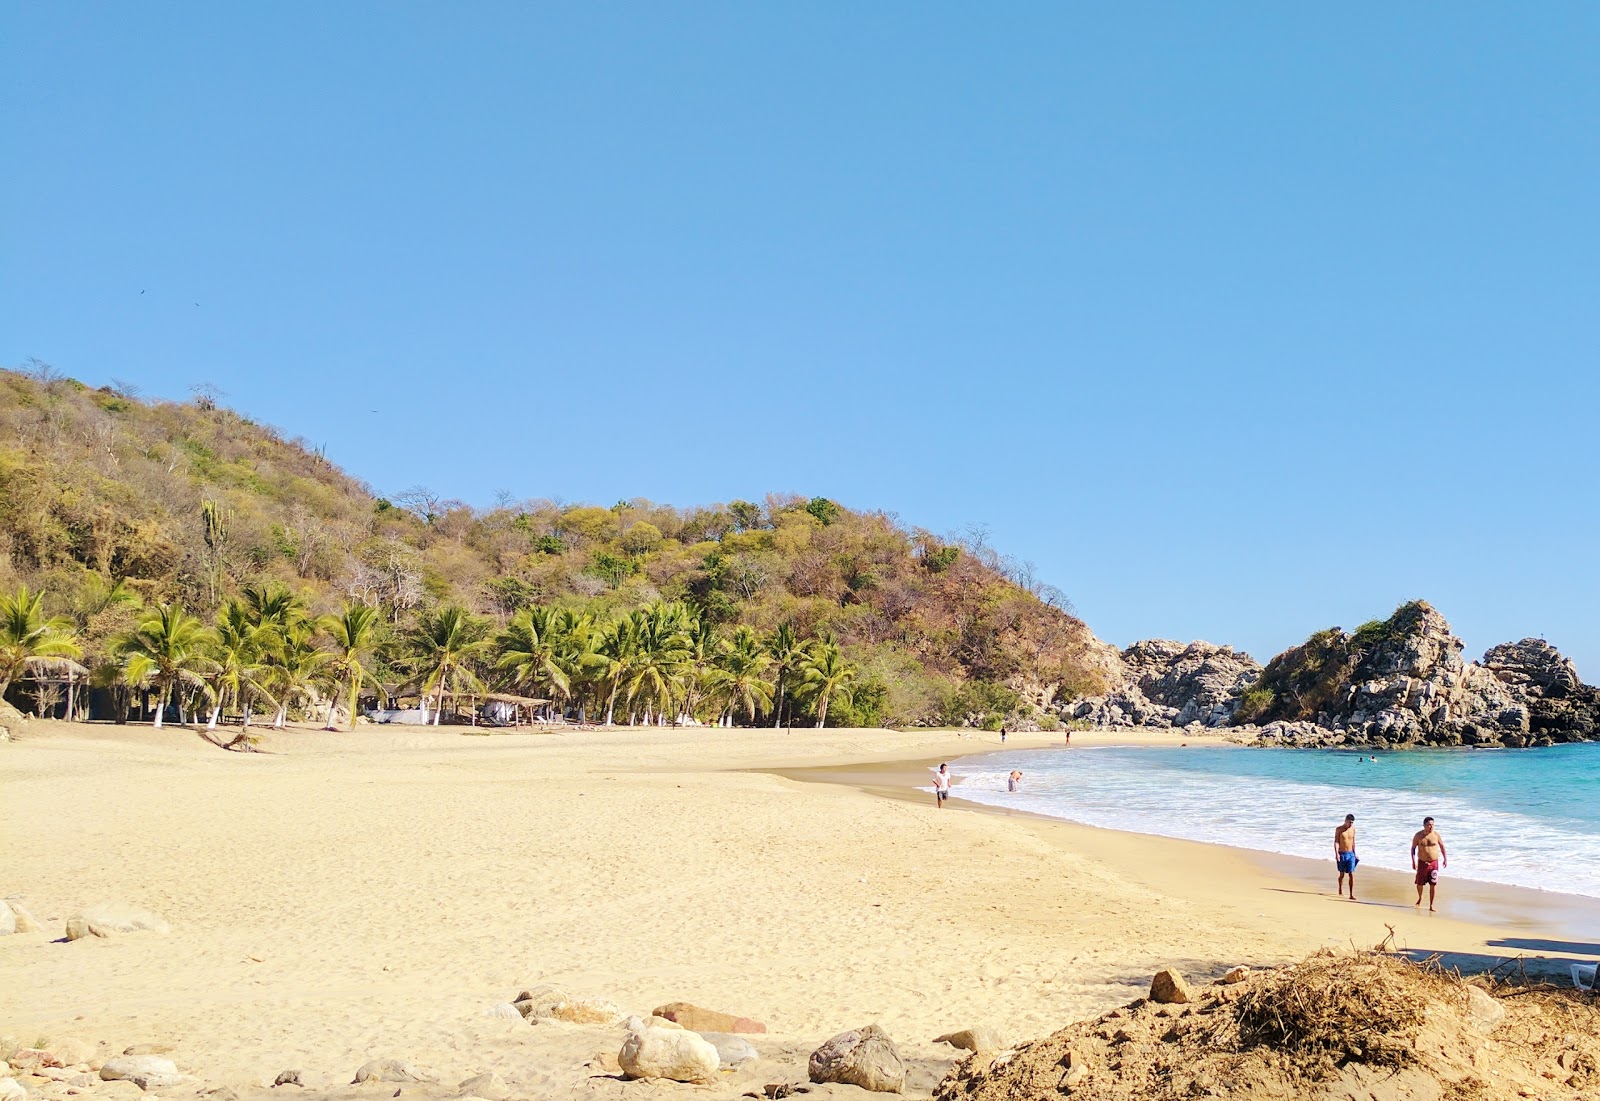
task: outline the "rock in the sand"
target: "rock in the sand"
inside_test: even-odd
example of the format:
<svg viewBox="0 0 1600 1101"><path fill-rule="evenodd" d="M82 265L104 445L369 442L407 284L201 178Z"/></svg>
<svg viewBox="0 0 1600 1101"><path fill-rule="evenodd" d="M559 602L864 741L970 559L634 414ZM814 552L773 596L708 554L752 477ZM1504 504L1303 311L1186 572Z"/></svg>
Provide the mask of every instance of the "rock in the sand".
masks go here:
<svg viewBox="0 0 1600 1101"><path fill-rule="evenodd" d="M513 1020L523 1020L523 1015L513 1003L500 1003L485 1009L485 1016L493 1018L501 1018Z"/></svg>
<svg viewBox="0 0 1600 1101"><path fill-rule="evenodd" d="M622 1019L624 1015L621 1009L613 1003L598 999L573 999L558 1005L552 1010L551 1018L565 1022L579 1024L613 1024Z"/></svg>
<svg viewBox="0 0 1600 1101"><path fill-rule="evenodd" d="M937 1037L933 1042L948 1044L958 1049L974 1052L984 1052L1001 1050L1008 1046L994 1029L980 1027L975 1029L966 1029L950 1033Z"/></svg>
<svg viewBox="0 0 1600 1101"><path fill-rule="evenodd" d="M273 1087L290 1086L304 1087L300 1070L287 1070L278 1074L273 1082Z"/></svg>
<svg viewBox="0 0 1600 1101"><path fill-rule="evenodd" d="M180 1074L172 1060L158 1055L125 1055L106 1060L100 1071L101 1079L107 1081L130 1081L147 1091L175 1086L189 1080Z"/></svg>
<svg viewBox="0 0 1600 1101"><path fill-rule="evenodd" d="M0 1101L24 1101L27 1097L27 1090L13 1078L3 1076L0 1080Z"/></svg>
<svg viewBox="0 0 1600 1101"><path fill-rule="evenodd" d="M120 903L101 903L87 908L67 921L67 940L78 940L90 935L103 938L118 934L145 931L169 933L171 928L166 921L148 911Z"/></svg>
<svg viewBox="0 0 1600 1101"><path fill-rule="evenodd" d="M1156 973L1152 980L1149 996L1151 1001L1161 1004L1181 1004L1191 1002L1192 992L1182 975L1174 969L1168 968Z"/></svg>
<svg viewBox="0 0 1600 1101"><path fill-rule="evenodd" d="M715 1032L757 1034L768 1032L765 1024L747 1017L742 1017L703 1008L684 1002L673 1002L653 1010L653 1015L675 1022L686 1029L698 1032L711 1031Z"/></svg>
<svg viewBox="0 0 1600 1101"><path fill-rule="evenodd" d="M86 1065L97 1071L101 1065L100 1050L95 1044L74 1037L62 1037L51 1041L46 1048L60 1060L63 1066Z"/></svg>
<svg viewBox="0 0 1600 1101"><path fill-rule="evenodd" d="M353 1082L411 1083L428 1081L427 1077L417 1068L409 1062L395 1059L373 1059L362 1065L356 1073Z"/></svg>
<svg viewBox="0 0 1600 1101"><path fill-rule="evenodd" d="M471 1096L482 1098L486 1101L504 1101L511 1093L509 1086L497 1072L485 1072L465 1079L458 1085L458 1093L464 1097Z"/></svg>
<svg viewBox="0 0 1600 1101"><path fill-rule="evenodd" d="M855 1085L872 1092L900 1092L904 1086L905 1065L893 1041L877 1024L870 1025L836 1035L811 1054L808 1061L808 1074L811 1081L818 1084L834 1082Z"/></svg>
<svg viewBox="0 0 1600 1101"><path fill-rule="evenodd" d="M18 933L40 932L41 926L31 914L20 902L13 900L6 900L3 908L10 911L14 927L13 931ZM0 914L0 927L3 927L4 916Z"/></svg>
<svg viewBox="0 0 1600 1101"><path fill-rule="evenodd" d="M1243 982L1251 976L1251 970L1247 967L1240 965L1230 969L1221 976L1220 982L1227 985L1233 985Z"/></svg>
<svg viewBox="0 0 1600 1101"><path fill-rule="evenodd" d="M529 1020L545 1019L553 1016L556 1009L570 1000L565 990L549 985L541 985L521 991L513 1002L520 1015Z"/></svg>
<svg viewBox="0 0 1600 1101"><path fill-rule="evenodd" d="M0 903L0 935L11 935L20 932L15 914L7 904Z"/></svg>
<svg viewBox="0 0 1600 1101"><path fill-rule="evenodd" d="M63 1067L67 1065L56 1055L48 1050L37 1048L24 1048L16 1052L7 1060L12 1068L22 1073L37 1073L46 1069Z"/></svg>
<svg viewBox="0 0 1600 1101"><path fill-rule="evenodd" d="M1500 1001L1476 986L1470 986L1468 990L1468 999L1467 1014L1471 1026L1485 1036L1494 1031L1505 1018L1506 1011Z"/></svg>
<svg viewBox="0 0 1600 1101"><path fill-rule="evenodd" d="M759 1061L759 1053L749 1041L737 1034L712 1032L700 1034L702 1038L716 1048L722 1067L744 1066Z"/></svg>
<svg viewBox="0 0 1600 1101"><path fill-rule="evenodd" d="M715 1047L691 1030L645 1027L637 1030L630 1030L618 1054L618 1063L627 1078L661 1078L685 1082L710 1082L720 1068L720 1057Z"/></svg>

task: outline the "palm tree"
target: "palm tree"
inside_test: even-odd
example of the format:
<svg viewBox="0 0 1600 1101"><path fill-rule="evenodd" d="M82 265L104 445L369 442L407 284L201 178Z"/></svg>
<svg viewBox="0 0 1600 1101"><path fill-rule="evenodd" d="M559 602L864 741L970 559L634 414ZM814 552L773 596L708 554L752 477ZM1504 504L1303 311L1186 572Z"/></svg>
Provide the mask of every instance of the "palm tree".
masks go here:
<svg viewBox="0 0 1600 1101"><path fill-rule="evenodd" d="M381 691L382 687L372 667L382 621L377 609L363 603L347 603L339 615L324 616L319 622L322 631L332 639L334 650L330 666L330 675L333 679L347 683L350 731L355 729L360 689L363 683L369 683ZM330 706L328 728L333 730L333 712Z"/></svg>
<svg viewBox="0 0 1600 1101"><path fill-rule="evenodd" d="M631 706L636 701L643 701L645 722L650 724L653 711L657 721L664 723L666 713L682 683L684 667L689 658L688 639L689 614L684 604L657 602L632 614L635 649L627 680L627 697Z"/></svg>
<svg viewBox="0 0 1600 1101"><path fill-rule="evenodd" d="M424 675L422 688L425 696L438 691L438 707L432 724L439 725L446 693L453 699L464 689L482 690L482 683L470 667L470 662L486 648L483 624L457 605L448 605L423 616L409 637L419 669Z"/></svg>
<svg viewBox="0 0 1600 1101"><path fill-rule="evenodd" d="M249 610L237 600L230 600L222 607L214 632L212 684L214 696L207 731L214 730L223 711L230 702L242 705L249 699L259 700L268 705L277 703L264 683L273 671L264 658L274 638L270 629L252 624ZM244 730L249 728L249 708L242 706Z"/></svg>
<svg viewBox="0 0 1600 1101"><path fill-rule="evenodd" d="M858 671L855 666L846 661L840 648L830 637L812 641L800 663L801 681L817 708L817 729L824 726L830 701L836 695L849 700L849 684L856 678Z"/></svg>
<svg viewBox="0 0 1600 1101"><path fill-rule="evenodd" d="M211 696L212 690L203 675L215 666L209 653L215 637L201 621L188 614L180 605L169 603L150 608L133 630L118 637L113 648L123 660L124 674L130 684L151 684L158 694L153 727L162 728L165 708L179 688L193 688ZM180 695L180 721L184 719Z"/></svg>
<svg viewBox="0 0 1600 1101"><path fill-rule="evenodd" d="M499 653L494 666L510 673L513 685L520 690L532 689L537 692L541 684L548 684L553 698L558 693L565 696L570 694L571 686L566 649L560 634L560 618L547 608L532 605L519 611L495 639L495 649Z"/></svg>
<svg viewBox="0 0 1600 1101"><path fill-rule="evenodd" d="M270 681L277 690L278 706L273 724L274 728L282 728L286 721L289 707L297 699L313 699L316 687L326 683L329 663L333 656L316 645L312 626L302 616L284 627L274 629L270 653Z"/></svg>
<svg viewBox="0 0 1600 1101"><path fill-rule="evenodd" d="M637 621L633 616L626 616L609 624L602 630L593 654L593 667L597 683L609 686L606 697L604 725L613 726L615 704L622 686L629 673L638 650Z"/></svg>
<svg viewBox="0 0 1600 1101"><path fill-rule="evenodd" d="M766 649L776 668L776 686L774 691L773 728L777 729L782 723L787 680L797 669L805 651L792 625L786 622L778 627L767 641Z"/></svg>
<svg viewBox="0 0 1600 1101"><path fill-rule="evenodd" d="M715 625L708 617L695 615L693 611L686 608L683 641L683 667L681 673L682 694L680 719L692 718L698 708L703 697L714 688L716 667L721 641Z"/></svg>
<svg viewBox="0 0 1600 1101"><path fill-rule="evenodd" d="M65 617L45 617L42 606L43 594L31 592L25 584L10 594L0 594L0 701L14 681L47 667L54 662L75 658L81 654L72 622Z"/></svg>
<svg viewBox="0 0 1600 1101"><path fill-rule="evenodd" d="M277 628L287 628L306 619L306 611L304 601L285 585L279 582L269 582L263 585L243 587L241 599L251 622L258 626Z"/></svg>
<svg viewBox="0 0 1600 1101"><path fill-rule="evenodd" d="M712 683L717 693L728 701L728 718L731 726L732 714L741 704L754 725L760 707L769 706L773 699L773 688L763 676L772 659L764 651L754 630L747 626L740 626L732 637L722 643L718 657L718 666L712 673Z"/></svg>

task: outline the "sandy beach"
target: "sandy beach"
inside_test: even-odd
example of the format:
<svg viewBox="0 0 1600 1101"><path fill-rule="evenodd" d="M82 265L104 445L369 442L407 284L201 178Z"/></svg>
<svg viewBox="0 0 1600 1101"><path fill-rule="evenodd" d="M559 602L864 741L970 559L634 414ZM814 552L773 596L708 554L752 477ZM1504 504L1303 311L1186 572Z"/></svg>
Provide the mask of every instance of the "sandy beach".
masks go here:
<svg viewBox="0 0 1600 1101"><path fill-rule="evenodd" d="M498 1071L513 1097L737 1096L776 1081L804 1081L806 1054L832 1034L876 1021L895 1039L912 1067L906 1092L925 1097L958 1053L932 1038L980 1024L1024 1040L1143 995L1153 971L1170 965L1203 980L1236 964L1278 963L1327 944L1372 946L1393 926L1397 945L1477 962L1517 955L1506 935L1560 946L1561 919L1542 915L1532 894L1450 883L1440 915L1416 914L1396 876L1371 876L1372 904L1344 903L1301 862L985 810L955 800L942 812L911 790L929 761L998 748L996 736L934 731L630 730L469 735L457 729L364 728L349 734L294 729L266 734L260 755L221 753L185 730L31 723L22 741L0 747L6 862L0 893L22 900L45 928L0 939L0 1030L18 1044L72 1036L109 1052L157 1044L194 1080L162 1097L265 1096L280 1071L300 1070L307 1096L392 1097L394 1085L347 1085L369 1058L407 1059L433 1080L404 1088L406 1097L451 1097L470 1075ZM751 1037L763 1059L708 1086L622 1082L603 1058L621 1046L621 1027L494 1019L485 1010L543 982L638 1013L677 1000L762 1020L770 1031ZM169 921L172 931L57 943L69 915L104 900L143 906ZM1060 744L1058 735L1016 735L1007 748ZM812 1096L865 1096L853 1087L831 1086ZM70 1087L54 1083L40 1092L65 1099Z"/></svg>

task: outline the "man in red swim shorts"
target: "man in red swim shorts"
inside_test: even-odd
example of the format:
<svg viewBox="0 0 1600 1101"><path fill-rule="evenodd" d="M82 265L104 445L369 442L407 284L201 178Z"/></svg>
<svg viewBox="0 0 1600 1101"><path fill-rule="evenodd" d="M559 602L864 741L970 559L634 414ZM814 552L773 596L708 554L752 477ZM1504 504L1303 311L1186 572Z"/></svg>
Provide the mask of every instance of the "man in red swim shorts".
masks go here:
<svg viewBox="0 0 1600 1101"><path fill-rule="evenodd" d="M1448 865L1447 853L1442 838L1434 828L1434 818L1424 817L1423 828L1414 835L1411 845L1411 863L1415 873L1415 883L1417 891L1416 907L1421 905L1424 887L1428 888L1429 910L1433 912L1439 871Z"/></svg>

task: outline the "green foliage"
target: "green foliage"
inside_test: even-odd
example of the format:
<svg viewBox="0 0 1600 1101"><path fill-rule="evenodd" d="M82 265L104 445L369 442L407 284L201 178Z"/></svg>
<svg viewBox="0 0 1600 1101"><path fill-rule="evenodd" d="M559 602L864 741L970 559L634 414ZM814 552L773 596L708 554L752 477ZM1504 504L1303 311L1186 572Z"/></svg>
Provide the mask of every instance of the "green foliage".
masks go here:
<svg viewBox="0 0 1600 1101"><path fill-rule="evenodd" d="M953 545L946 545L935 551L931 551L923 556L922 563L925 568L935 573L942 573L955 563L960 558L961 552L960 547Z"/></svg>
<svg viewBox="0 0 1600 1101"><path fill-rule="evenodd" d="M806 505L804 510L825 526L831 525L839 519L842 513L840 506L831 500L823 497L814 497Z"/></svg>

